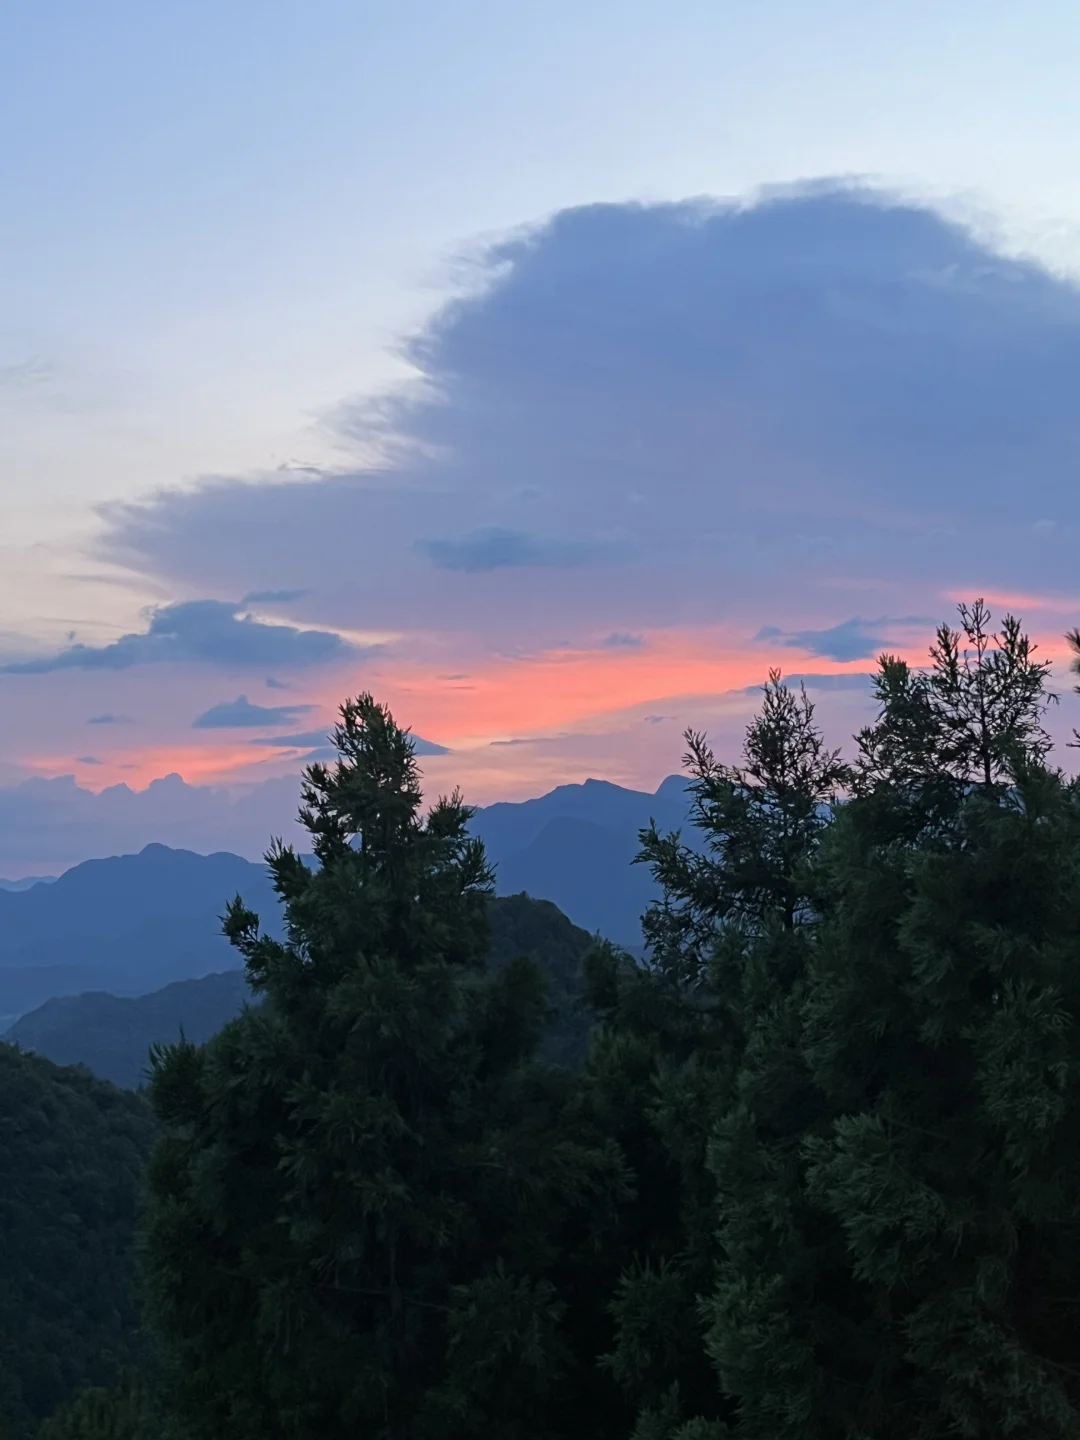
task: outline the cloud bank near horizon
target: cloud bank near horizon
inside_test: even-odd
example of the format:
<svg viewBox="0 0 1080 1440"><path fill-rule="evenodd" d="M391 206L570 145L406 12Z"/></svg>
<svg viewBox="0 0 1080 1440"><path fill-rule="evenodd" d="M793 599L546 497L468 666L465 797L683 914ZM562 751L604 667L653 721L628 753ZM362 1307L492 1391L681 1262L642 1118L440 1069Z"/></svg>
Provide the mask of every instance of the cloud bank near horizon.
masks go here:
<svg viewBox="0 0 1080 1440"><path fill-rule="evenodd" d="M189 785L178 775L171 773L139 791L120 784L96 792L78 784L74 777L33 778L16 785L0 786L0 876L15 880L27 874L57 873L85 859L135 852L154 841L203 853L228 849L254 860L266 852L271 835L283 835L289 842L300 843L301 833L295 819L299 797L299 776L285 777L236 792L220 786Z"/></svg>

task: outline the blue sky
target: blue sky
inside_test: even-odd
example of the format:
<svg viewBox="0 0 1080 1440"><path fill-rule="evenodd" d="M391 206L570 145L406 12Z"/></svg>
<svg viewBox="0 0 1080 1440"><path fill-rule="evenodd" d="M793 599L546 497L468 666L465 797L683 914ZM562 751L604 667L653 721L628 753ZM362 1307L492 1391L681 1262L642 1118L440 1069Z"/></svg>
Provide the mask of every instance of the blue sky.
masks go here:
<svg viewBox="0 0 1080 1440"><path fill-rule="evenodd" d="M966 586L1030 598L1050 637L1077 619L1070 607L1077 308L1071 277L1080 274L1080 12L1066 4L677 3L164 3L9 1L0 11L0 507L0 784L73 773L82 787L165 774L254 784L296 768L272 727L195 725L217 706L304 714L303 734L328 723L335 694L378 683L433 742L454 742L431 766L488 798L590 773L653 784L678 763L679 743L655 715L741 725L745 684L773 653L796 668L863 665L878 643L906 644ZM692 197L755 197L793 185L799 197L745 224L704 224ZM814 199L816 182L858 177L907 209ZM865 701L856 687L829 692L839 726ZM606 708L574 666L609 666ZM541 679L512 670L532 657ZM104 713L125 723L82 728Z"/></svg>

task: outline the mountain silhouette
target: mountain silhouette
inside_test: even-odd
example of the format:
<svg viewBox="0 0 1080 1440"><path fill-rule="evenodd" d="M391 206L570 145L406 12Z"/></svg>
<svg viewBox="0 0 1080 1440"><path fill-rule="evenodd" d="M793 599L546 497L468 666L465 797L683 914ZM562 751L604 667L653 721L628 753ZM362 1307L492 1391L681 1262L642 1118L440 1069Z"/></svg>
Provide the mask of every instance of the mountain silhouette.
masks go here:
<svg viewBox="0 0 1080 1440"><path fill-rule="evenodd" d="M221 934L221 919L228 901L239 893L271 934L280 934L281 912L266 867L225 851L204 855L152 843L137 854L85 861L51 881L16 890L0 889L0 1030L52 998L99 992L127 1000L148 995L170 985L239 968L239 958ZM477 811L472 832L483 839L495 871L496 893L502 897L520 894L551 902L576 926L637 950L641 943L640 916L657 891L646 868L631 863L639 847L638 832L654 818L662 831L685 826L685 780L673 775L652 794L597 780L557 787L546 795L518 803L499 803Z"/></svg>
<svg viewBox="0 0 1080 1440"><path fill-rule="evenodd" d="M2 1038L63 1065L83 1064L97 1076L126 1088L138 1088L148 1078L150 1045L175 1042L181 1036L202 1044L239 1013L245 1003L258 1003L241 968L176 982L141 996L123 996L97 991L56 996L21 1016ZM522 953L532 955L543 968L548 982L548 999L555 1012L543 1045L546 1059L570 1065L583 1059L589 1021L576 1002L580 994L582 957L592 942L589 933L571 924L553 904L519 895L491 900L490 908L491 940L490 963L497 968Z"/></svg>

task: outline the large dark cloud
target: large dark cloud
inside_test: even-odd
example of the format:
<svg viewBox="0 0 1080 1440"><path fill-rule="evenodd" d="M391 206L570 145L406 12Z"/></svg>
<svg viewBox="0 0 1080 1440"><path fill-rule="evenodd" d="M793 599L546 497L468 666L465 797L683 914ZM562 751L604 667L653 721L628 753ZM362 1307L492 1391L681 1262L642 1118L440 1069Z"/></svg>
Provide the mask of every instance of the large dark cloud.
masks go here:
<svg viewBox="0 0 1080 1440"><path fill-rule="evenodd" d="M230 669L263 668L269 666L300 668L340 661L353 649L336 633L262 621L242 612L242 605L214 600L197 600L159 607L151 612L147 631L123 635L115 642L98 648L77 643L57 654L1 665L0 671L12 674L37 674L69 669L118 671L153 663L202 663Z"/></svg>
<svg viewBox="0 0 1080 1440"><path fill-rule="evenodd" d="M925 599L946 585L1072 586L1077 546L1080 446L1080 293L1032 264L1002 257L932 211L867 193L819 188L753 205L603 205L563 212L534 232L491 248L489 288L447 306L409 348L425 384L377 409L394 463L383 471L261 486L224 482L108 511L107 554L165 580L239 593L270 573L292 589L313 589L302 612L312 623L474 631L499 644L737 618L749 634L767 619L805 637L884 606L888 586ZM371 405L342 409L341 430L372 440Z"/></svg>

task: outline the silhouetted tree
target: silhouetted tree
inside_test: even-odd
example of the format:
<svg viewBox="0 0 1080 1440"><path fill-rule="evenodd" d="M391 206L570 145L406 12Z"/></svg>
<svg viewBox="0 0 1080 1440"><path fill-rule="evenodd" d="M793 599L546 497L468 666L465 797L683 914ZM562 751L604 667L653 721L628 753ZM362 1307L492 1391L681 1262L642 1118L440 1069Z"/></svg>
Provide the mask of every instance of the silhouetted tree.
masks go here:
<svg viewBox="0 0 1080 1440"><path fill-rule="evenodd" d="M412 739L367 695L343 706L334 766L308 768L302 813L318 863L315 871L278 843L267 857L286 911L287 941L270 940L238 899L228 912L227 931L244 956L251 984L265 999L204 1048L177 1045L157 1055L150 1094L165 1134L152 1161L147 1267L155 1314L180 1370L182 1410L201 1440L333 1440L336 1436L550 1438L576 1433L609 1434L619 1415L613 1386L600 1387L581 1316L598 1308L583 1281L594 1249L628 1183L617 1148L587 1119L572 1074L531 1062L547 1016L542 977L528 959L487 969L489 873L481 846L466 830L471 813L455 795L424 814Z"/></svg>
<svg viewBox="0 0 1080 1440"><path fill-rule="evenodd" d="M1041 721L1048 705L1057 699L1047 688L1050 662L1034 660L1036 648L1013 615L1005 615L999 635L991 632L991 617L982 599L959 605L960 630L942 624L930 651L931 666L916 671L895 656L882 656L874 690L881 709L876 723L857 736L860 754L859 777L864 791L883 784L918 787L924 804L930 786L963 792L976 782L989 789L997 782L1013 780L1028 766L1042 764L1052 745Z"/></svg>
<svg viewBox="0 0 1080 1440"><path fill-rule="evenodd" d="M719 1112L708 1160L717 1180L720 1253L708 1341L722 1390L738 1397L738 1433L750 1440L807 1440L812 1437L936 1440L943 1435L1066 1437L1080 1433L1077 1384L1080 1305L1074 1242L1080 1218L1080 798L1075 787L1047 768L1045 667L1031 660L1033 646L1011 618L993 644L982 605L961 612L972 653L961 658L955 632L940 630L928 671L915 675L886 658L878 678L879 719L864 735L857 796L837 810L810 864L806 886L816 920L803 930L804 964L795 987L778 972L756 997L757 1034L741 1056L735 1103Z"/></svg>
<svg viewBox="0 0 1080 1440"><path fill-rule="evenodd" d="M739 1203L747 1198L727 1160L707 1163L720 1127L740 1123L753 1129L752 1145L771 1151L771 1165L789 1165L802 1133L806 1076L793 1021L806 961L805 925L811 917L807 867L849 773L838 754L826 748L805 691L794 693L774 671L764 689L762 710L746 731L743 767L722 766L700 734L687 733L692 820L704 844L700 851L652 827L643 834L640 861L650 865L665 894L643 919L649 950L644 968L608 954L605 967L594 962L593 1002L605 1021L595 1040L589 1071L646 1196L633 1262L625 1271L615 1297L616 1342L608 1362L623 1388L640 1406L637 1437L701 1440L722 1432L737 1390L717 1387L703 1332L701 1297L711 1291L724 1256L747 1245Z"/></svg>

